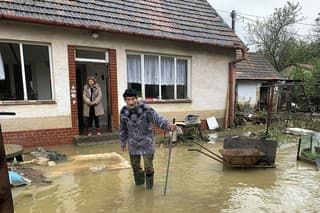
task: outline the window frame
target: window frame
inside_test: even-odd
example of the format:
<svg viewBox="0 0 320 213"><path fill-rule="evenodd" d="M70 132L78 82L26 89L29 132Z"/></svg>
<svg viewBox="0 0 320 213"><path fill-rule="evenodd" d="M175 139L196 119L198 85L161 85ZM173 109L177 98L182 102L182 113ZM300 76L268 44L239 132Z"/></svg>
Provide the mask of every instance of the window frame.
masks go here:
<svg viewBox="0 0 320 213"><path fill-rule="evenodd" d="M108 64L109 62L109 53L108 49L97 48L83 47L79 46L81 47L76 47L74 53L74 57L76 62L83 62L100 63L104 63ZM105 59L100 59L88 58L84 58L78 57L76 56L76 52L77 50L81 50L94 51L104 52Z"/></svg>
<svg viewBox="0 0 320 213"><path fill-rule="evenodd" d="M55 104L54 81L52 55L52 47L50 43L38 42L25 41L9 40L4 40L0 39L0 43L8 43L17 44L19 48L19 55L21 60L20 64L21 68L21 72L23 83L22 81L23 91L23 95L24 99L22 100L0 100L0 104L3 105L11 105L32 104ZM47 100L28 100L27 86L26 83L25 65L24 60L23 45L29 45L46 46L48 49L48 56L50 73L51 93L51 99Z"/></svg>
<svg viewBox="0 0 320 213"><path fill-rule="evenodd" d="M142 95L141 99L144 101L149 102L176 102L174 103L181 102L190 102L191 98L191 91L190 93L191 87L190 77L191 75L191 57L175 55L164 54L154 53L143 52L131 51L126 51L126 64L128 63L127 58L128 55L131 55L140 56L141 66L141 91ZM144 61L145 55L158 57L158 62L159 78L160 82L158 86L159 86L159 99L150 100L146 100L145 95L145 88L144 71L145 73L144 65ZM162 99L161 80L161 58L163 57L170 57L174 59L174 73L175 77L174 88L174 99ZM177 99L177 60L186 60L187 62L187 97L183 99ZM128 76L128 70L126 67L126 73ZM128 84L128 78L127 80L127 86Z"/></svg>

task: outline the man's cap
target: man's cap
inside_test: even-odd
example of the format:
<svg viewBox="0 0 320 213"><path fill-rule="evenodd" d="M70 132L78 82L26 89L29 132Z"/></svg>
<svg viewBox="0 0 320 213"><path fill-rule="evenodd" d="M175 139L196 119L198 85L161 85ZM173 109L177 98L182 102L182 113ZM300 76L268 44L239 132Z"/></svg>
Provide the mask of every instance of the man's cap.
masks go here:
<svg viewBox="0 0 320 213"><path fill-rule="evenodd" d="M123 98L130 97L137 97L137 92L133 89L126 89L124 93L123 94Z"/></svg>

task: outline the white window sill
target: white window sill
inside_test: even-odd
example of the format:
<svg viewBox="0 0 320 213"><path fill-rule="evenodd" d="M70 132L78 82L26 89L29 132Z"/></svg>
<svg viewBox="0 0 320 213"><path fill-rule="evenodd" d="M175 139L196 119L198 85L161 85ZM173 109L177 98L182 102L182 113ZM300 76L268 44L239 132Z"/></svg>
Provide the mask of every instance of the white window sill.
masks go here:
<svg viewBox="0 0 320 213"><path fill-rule="evenodd" d="M0 105L34 105L51 104L56 104L56 102L52 100L30 100L26 101L22 100L16 100L14 101L0 101Z"/></svg>
<svg viewBox="0 0 320 213"><path fill-rule="evenodd" d="M173 99L161 100L156 99L152 100L142 100L140 101L144 103L155 104L163 104L178 103L192 103L192 100L188 99Z"/></svg>

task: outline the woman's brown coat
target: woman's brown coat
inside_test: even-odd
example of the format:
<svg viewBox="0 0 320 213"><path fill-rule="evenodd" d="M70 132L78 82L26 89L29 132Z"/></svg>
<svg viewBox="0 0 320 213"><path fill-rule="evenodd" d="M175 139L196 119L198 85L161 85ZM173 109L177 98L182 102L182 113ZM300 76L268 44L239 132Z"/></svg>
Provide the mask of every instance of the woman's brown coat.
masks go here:
<svg viewBox="0 0 320 213"><path fill-rule="evenodd" d="M97 102L96 103L95 107L94 105L95 111L95 115L98 116L105 114L104 113L104 111L103 106L101 102L102 98L102 94L100 86L96 83L94 86L94 97L93 101ZM89 102L90 104L90 89L87 83L84 87L83 92L83 114L85 117L89 117L89 113L90 107Z"/></svg>

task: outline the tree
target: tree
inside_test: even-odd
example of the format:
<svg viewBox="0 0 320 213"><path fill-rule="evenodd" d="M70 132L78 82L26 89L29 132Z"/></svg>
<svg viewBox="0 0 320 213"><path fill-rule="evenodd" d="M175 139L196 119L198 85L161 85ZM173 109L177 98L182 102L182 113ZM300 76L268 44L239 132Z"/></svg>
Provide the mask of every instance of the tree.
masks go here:
<svg viewBox="0 0 320 213"><path fill-rule="evenodd" d="M299 13L301 9L300 3L295 3L287 2L283 8L276 8L273 14L266 19L262 20L258 20L254 23L250 23L247 25L248 39L252 44L256 45L259 51L263 52L276 69L279 71L283 70L288 64L287 63L288 44L294 40L295 36L292 27L294 24L302 20L302 18L299 18Z"/></svg>
<svg viewBox="0 0 320 213"><path fill-rule="evenodd" d="M315 20L315 27L314 25L312 33L311 35L312 39L310 44L312 52L312 53L315 57L313 58L316 59L311 61L314 63L318 63L318 62L320 59L320 11L318 15L318 16Z"/></svg>
<svg viewBox="0 0 320 213"><path fill-rule="evenodd" d="M318 15L318 16L315 20L315 25L313 29L313 35L312 35L315 39L315 41L320 42L320 11Z"/></svg>
<svg viewBox="0 0 320 213"><path fill-rule="evenodd" d="M281 63L284 67L285 68L289 65L298 63L305 64L309 63L311 57L312 58L313 58L311 49L309 42L308 42L304 40L293 38L289 39L283 43L282 55L283 55Z"/></svg>

